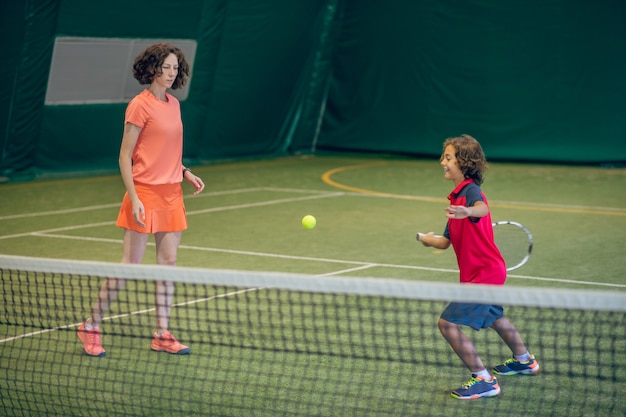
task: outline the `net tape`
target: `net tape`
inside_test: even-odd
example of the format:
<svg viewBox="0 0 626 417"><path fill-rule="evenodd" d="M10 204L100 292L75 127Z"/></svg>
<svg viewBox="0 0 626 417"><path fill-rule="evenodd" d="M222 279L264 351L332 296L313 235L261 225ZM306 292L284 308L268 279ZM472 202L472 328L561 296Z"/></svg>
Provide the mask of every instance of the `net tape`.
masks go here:
<svg viewBox="0 0 626 417"><path fill-rule="evenodd" d="M500 304L512 306L544 307L607 311L626 311L626 293L621 292L558 289L558 291L547 291L543 288L524 287L518 291L511 291L509 287L484 285L479 286L388 279L362 278L319 277L303 274L209 269L184 267L166 267L155 265L136 265L102 262L69 260L0 255L0 266L7 269L23 270L46 273L63 273L67 274L153 281L160 280L208 285L228 285L250 288L277 288L296 291L330 293L344 293L364 296L369 295L433 301L491 303L496 299Z"/></svg>

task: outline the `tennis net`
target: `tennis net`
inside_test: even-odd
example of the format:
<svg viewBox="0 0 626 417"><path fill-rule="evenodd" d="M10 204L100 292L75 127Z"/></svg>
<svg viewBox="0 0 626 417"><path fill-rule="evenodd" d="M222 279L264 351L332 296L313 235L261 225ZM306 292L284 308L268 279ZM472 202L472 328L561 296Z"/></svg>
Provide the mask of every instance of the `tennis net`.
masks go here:
<svg viewBox="0 0 626 417"><path fill-rule="evenodd" d="M503 287L453 285L383 279L345 278L58 260L0 255L2 294L0 312L0 405L6 415L247 416L450 416L473 411L482 415L547 416L625 416L626 408L626 293ZM515 324L542 368L535 376L497 376L503 394L493 398L461 402L450 397L450 391L468 381L470 374L439 333L437 319L449 301L491 303L504 304L506 316ZM111 305L101 326L106 357L86 357L76 336L77 328L89 314L104 277L127 279L125 286ZM176 292L171 312L170 331L192 350L189 355L170 355L149 350L155 325L154 280L175 281ZM512 355L493 330L469 331L465 333L472 338L483 361L491 368Z"/></svg>

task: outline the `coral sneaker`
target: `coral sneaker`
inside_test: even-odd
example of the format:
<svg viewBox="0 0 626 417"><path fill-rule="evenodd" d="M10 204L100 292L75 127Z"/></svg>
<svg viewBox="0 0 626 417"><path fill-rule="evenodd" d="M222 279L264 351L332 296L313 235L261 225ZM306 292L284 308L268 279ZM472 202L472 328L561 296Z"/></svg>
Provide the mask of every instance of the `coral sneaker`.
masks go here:
<svg viewBox="0 0 626 417"><path fill-rule="evenodd" d="M84 321L78 328L77 333L78 338L82 342L83 346L83 351L86 355L98 357L105 356L106 353L102 346L100 338L100 328L93 328L89 330L86 330Z"/></svg>
<svg viewBox="0 0 626 417"><path fill-rule="evenodd" d="M503 363L494 367L492 372L502 375L511 375L518 374L533 375L538 373L540 368L535 356L531 354L529 360L524 362L519 361L514 358L510 358Z"/></svg>
<svg viewBox="0 0 626 417"><path fill-rule="evenodd" d="M190 353L190 348L180 343L169 331L165 331L162 336L158 336L155 332L151 346L151 350L159 352L165 352L173 354L177 354L182 355Z"/></svg>
<svg viewBox="0 0 626 417"><path fill-rule="evenodd" d="M472 374L472 378L462 387L451 392L452 397L462 400L474 400L483 397L490 397L500 395L501 390L496 378L492 376L490 380L486 380L476 375Z"/></svg>

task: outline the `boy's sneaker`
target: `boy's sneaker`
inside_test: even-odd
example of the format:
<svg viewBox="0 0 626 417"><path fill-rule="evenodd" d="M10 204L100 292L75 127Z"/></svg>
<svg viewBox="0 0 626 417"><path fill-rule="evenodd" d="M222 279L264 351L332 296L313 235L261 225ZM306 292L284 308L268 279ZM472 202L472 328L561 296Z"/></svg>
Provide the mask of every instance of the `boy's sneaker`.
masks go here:
<svg viewBox="0 0 626 417"><path fill-rule="evenodd" d="M486 380L476 375L472 374L472 378L462 387L451 392L451 396L457 399L464 400L474 400L483 397L490 397L500 395L501 390L496 378L493 375L490 380Z"/></svg>
<svg viewBox="0 0 626 417"><path fill-rule="evenodd" d="M162 336L158 336L155 332L151 346L151 350L159 352L165 352L173 354L179 354L181 355L190 353L190 348L180 343L169 331L165 331Z"/></svg>
<svg viewBox="0 0 626 417"><path fill-rule="evenodd" d="M532 353L529 360L523 362L519 361L514 358L507 359L503 364L498 365L493 368L493 372L500 375L510 375L519 374L532 375L537 374L540 368L539 365Z"/></svg>
<svg viewBox="0 0 626 417"><path fill-rule="evenodd" d="M86 330L84 321L78 328L77 333L78 338L82 342L83 346L83 350L86 355L98 357L105 356L105 351L102 346L100 338L100 328L93 328L89 330Z"/></svg>

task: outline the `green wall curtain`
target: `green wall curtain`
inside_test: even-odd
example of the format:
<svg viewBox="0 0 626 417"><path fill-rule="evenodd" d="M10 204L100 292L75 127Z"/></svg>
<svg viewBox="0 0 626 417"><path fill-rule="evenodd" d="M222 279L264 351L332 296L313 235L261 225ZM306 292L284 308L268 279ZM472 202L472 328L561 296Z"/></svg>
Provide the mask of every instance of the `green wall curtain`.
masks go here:
<svg viewBox="0 0 626 417"><path fill-rule="evenodd" d="M429 157L439 155L444 138L465 132L478 137L490 159L577 163L626 162L626 3L616 0L535 0L498 2L490 0L417 1L307 0L197 0L134 2L111 0L105 3L76 0L18 0L2 3L1 32L12 41L1 59L7 82L0 87L0 177L29 178L62 172L116 170L125 103L78 105L45 105L44 101L54 40L58 36L197 40L197 48L190 92L182 106L185 135L184 158L191 163L251 156L326 151L396 153Z"/></svg>

